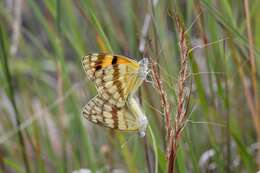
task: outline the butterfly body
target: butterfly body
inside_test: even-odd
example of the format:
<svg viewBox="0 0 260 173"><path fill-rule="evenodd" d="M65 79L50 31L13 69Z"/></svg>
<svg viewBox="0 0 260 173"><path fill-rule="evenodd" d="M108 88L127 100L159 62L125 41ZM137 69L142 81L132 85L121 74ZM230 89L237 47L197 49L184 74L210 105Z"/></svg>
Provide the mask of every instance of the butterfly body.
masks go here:
<svg viewBox="0 0 260 173"><path fill-rule="evenodd" d="M148 121L145 115L141 109L139 104L134 97L129 97L128 104L128 105L130 109L136 117L137 118L138 128L139 135L140 137L144 137L145 136L145 132L148 124Z"/></svg>
<svg viewBox="0 0 260 173"><path fill-rule="evenodd" d="M147 124L147 120L139 105L134 97L135 93L145 79L148 72L148 60L145 58L138 62L122 55L100 54L91 54L83 57L82 61L83 67L89 79L95 82L98 94L98 95L91 100L87 104L83 109L83 116L92 122L103 126L124 131L139 131L140 136L144 136Z"/></svg>

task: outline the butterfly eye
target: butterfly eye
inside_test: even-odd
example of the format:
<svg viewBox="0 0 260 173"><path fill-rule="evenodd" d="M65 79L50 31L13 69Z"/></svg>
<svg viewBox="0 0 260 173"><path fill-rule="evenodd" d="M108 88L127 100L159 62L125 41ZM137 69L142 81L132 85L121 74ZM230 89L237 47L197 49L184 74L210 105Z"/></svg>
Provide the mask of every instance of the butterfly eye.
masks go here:
<svg viewBox="0 0 260 173"><path fill-rule="evenodd" d="M140 131L139 133L138 131L139 136L143 138L145 136L145 132L144 131Z"/></svg>

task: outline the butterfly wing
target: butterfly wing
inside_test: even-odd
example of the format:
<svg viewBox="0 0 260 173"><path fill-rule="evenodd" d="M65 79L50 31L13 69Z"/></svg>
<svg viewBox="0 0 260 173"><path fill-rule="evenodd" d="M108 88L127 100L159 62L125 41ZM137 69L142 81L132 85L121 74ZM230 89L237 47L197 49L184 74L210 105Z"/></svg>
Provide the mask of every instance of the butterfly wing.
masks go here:
<svg viewBox="0 0 260 173"><path fill-rule="evenodd" d="M123 107L130 92L132 92L134 88L136 88L140 81L138 77L139 63L127 57L121 55L101 54L91 54L84 57L83 56L82 63L85 71L89 79L95 82L99 96L101 96L104 100L108 100L108 102L119 107Z"/></svg>
<svg viewBox="0 0 260 173"><path fill-rule="evenodd" d="M123 131L138 131L139 127L139 123L136 117L128 108L126 104L124 107L119 108L105 100L101 97L98 94L97 96L91 99L85 106L82 113L85 118L92 122L106 127Z"/></svg>

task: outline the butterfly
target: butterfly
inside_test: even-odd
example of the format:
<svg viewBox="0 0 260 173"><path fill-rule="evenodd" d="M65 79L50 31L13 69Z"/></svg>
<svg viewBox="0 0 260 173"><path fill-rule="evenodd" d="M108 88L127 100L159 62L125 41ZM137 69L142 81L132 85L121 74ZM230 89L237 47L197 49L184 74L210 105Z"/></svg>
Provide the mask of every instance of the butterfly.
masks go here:
<svg viewBox="0 0 260 173"><path fill-rule="evenodd" d="M90 54L82 58L82 64L88 78L95 83L98 94L87 103L83 109L82 115L92 122L107 127L123 131L138 131L140 136L144 136L148 122L145 115L141 109L140 105L135 97L135 93L145 79L149 72L148 65L149 63L147 57L138 62L127 56L107 54L103 54Z"/></svg>

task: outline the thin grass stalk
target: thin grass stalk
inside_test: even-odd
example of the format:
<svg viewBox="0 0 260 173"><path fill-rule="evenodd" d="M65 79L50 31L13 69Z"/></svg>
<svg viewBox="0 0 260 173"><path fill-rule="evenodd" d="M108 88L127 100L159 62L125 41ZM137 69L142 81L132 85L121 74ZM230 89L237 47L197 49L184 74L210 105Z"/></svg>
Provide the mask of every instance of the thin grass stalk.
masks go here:
<svg viewBox="0 0 260 173"><path fill-rule="evenodd" d="M257 136L258 147L257 158L257 164L259 169L260 167L260 126L260 120L259 115L260 117L259 103L259 99L257 95L257 82L256 63L254 49L253 36L251 27L250 14L249 8L249 4L248 0L244 0L244 6L246 21L246 27L248 40L249 50L248 54L250 62L251 68L251 74L250 74L252 82L253 90L254 104L255 114L252 114L252 116L254 116L255 125Z"/></svg>
<svg viewBox="0 0 260 173"><path fill-rule="evenodd" d="M154 6L156 6L158 2L154 3L153 2L152 0L149 1L151 7L151 11L153 12L148 12L145 16L141 32L141 35L139 45L139 50L144 56L147 52L146 51L146 38L148 34L152 18L154 18L155 14ZM145 135L144 141L145 155L147 164L148 172L156 172L158 171L157 166L157 157L155 160L155 171L154 169L152 165L153 165L151 159L151 155L149 151L149 146L148 141L146 136ZM153 30L154 38L158 38L156 36L156 29L155 24L156 23L152 22L153 26ZM158 46L156 40L155 43L155 54L158 55ZM140 102L142 105L141 93L139 94ZM154 150L156 156L157 151Z"/></svg>
<svg viewBox="0 0 260 173"><path fill-rule="evenodd" d="M249 4L248 0L244 0L244 6L246 21L246 27L248 40L249 50L249 57L251 68L251 73L253 88L254 94L256 94L257 87L256 74L256 67L254 51L254 47L252 31L251 26L250 15L249 8ZM255 97L255 102L257 99L257 97Z"/></svg>
<svg viewBox="0 0 260 173"><path fill-rule="evenodd" d="M159 48L158 43L159 39L158 41L159 38L157 36L157 32L155 22L155 7L157 4L159 0L157 1L151 0L149 1L151 5L150 4L151 8L151 12L152 10L151 16L152 20L153 36L155 40L154 43L155 49L155 53L157 61L158 63L159 59L158 56Z"/></svg>
<svg viewBox="0 0 260 173"><path fill-rule="evenodd" d="M243 89L247 104L256 130L257 130L257 135L259 135L258 131L259 127L258 126L259 120L257 116L256 111L254 107L254 99L251 93L250 87L249 87L246 73L243 68L243 64L241 58L237 52L235 51L236 49L234 43L234 41L230 39L228 43L230 44L232 56L238 68L239 77L240 77L243 87ZM229 32L228 34L230 34Z"/></svg>
<svg viewBox="0 0 260 173"><path fill-rule="evenodd" d="M227 173L230 173L231 171L231 142L230 125L231 121L230 120L230 108L229 89L228 78L227 74L225 75L224 76L224 80L225 96L224 103L226 110L225 115L225 119L227 126L225 130L226 134L226 151L225 155L226 163L225 168ZM224 56L226 59L226 52L225 45L227 44L223 44ZM226 67L224 64L223 67L226 74L227 71ZM226 43L225 41L224 43Z"/></svg>
<svg viewBox="0 0 260 173"><path fill-rule="evenodd" d="M150 58L151 64L151 68L152 76L155 86L157 89L159 93L160 97L161 107L163 108L165 125L166 135L166 142L167 146L166 148L167 152L166 157L169 164L169 160L172 160L171 157L169 150L170 147L168 146L172 146L173 138L172 139L172 134L173 130L171 126L171 119L170 106L165 89L161 80L160 77L158 70L158 65L151 59ZM173 170L173 167L171 167L170 170ZM173 166L173 164L170 165Z"/></svg>
<svg viewBox="0 0 260 173"><path fill-rule="evenodd" d="M157 89L159 93L160 97L161 106L162 106L165 117L165 121L166 139L167 143L168 143L170 135L171 129L171 121L170 106L165 89L161 80L160 77L157 65L152 59L150 59L151 63L151 68L152 76L155 86Z"/></svg>
<svg viewBox="0 0 260 173"><path fill-rule="evenodd" d="M168 163L167 169L168 167L168 173L173 173L174 171L177 152L180 139L181 138L183 129L187 121L188 116L187 112L189 104L190 98L190 90L187 94L185 90L186 86L187 80L189 76L188 71L188 55L189 51L186 38L185 30L183 25L180 20L179 16L175 13L174 13L172 17L173 17L176 26L176 30L178 34L179 43L180 51L180 61L181 59L180 70L178 80L178 91L177 100L177 112L175 116L173 127L171 131L170 130L170 135L167 148L168 156Z"/></svg>
<svg viewBox="0 0 260 173"><path fill-rule="evenodd" d="M22 5L22 0L17 0L12 3L14 3L14 7L13 14L14 12L13 19L12 34L11 39L11 43L10 52L11 56L15 56L17 52L18 49L19 39L21 32L21 21Z"/></svg>
<svg viewBox="0 0 260 173"><path fill-rule="evenodd" d="M149 150L149 146L147 138L147 136L145 136L143 142L144 142L145 154L146 161L147 165L148 172L150 173L154 172L152 166L151 158Z"/></svg>
<svg viewBox="0 0 260 173"><path fill-rule="evenodd" d="M12 77L9 69L8 60L5 44L4 39L4 35L2 27L0 25L0 43L2 52L1 55L3 70L3 72L6 78L7 86L8 96L11 102L12 106L14 110L15 115L16 127L14 128L18 128L19 127L21 123L20 116L16 103L14 93L14 89L12 83ZM27 156L26 151L26 147L25 140L21 131L19 129L18 133L18 137L20 145L22 152L23 161L25 166L26 172L28 173L32 172L30 170L28 154Z"/></svg>
<svg viewBox="0 0 260 173"><path fill-rule="evenodd" d="M204 27L205 23L204 17L203 8L200 3L195 7L195 9L197 12L197 14L200 14L201 12L201 15L198 20L197 25L200 37L201 37L204 45L205 45L209 44L208 37L207 35ZM207 79L209 82L208 81L210 94L211 99L210 99L209 99L211 103L209 104L215 106L214 99L211 98L214 98L215 96L213 86L213 82L212 75L207 75ZM210 64L210 62L208 58L205 58L206 64L207 69L209 70L211 69ZM205 52L205 56L208 57L209 55L209 53L207 49L205 49L204 52Z"/></svg>
<svg viewBox="0 0 260 173"><path fill-rule="evenodd" d="M57 78L57 88L58 98L63 98L64 96L64 84L62 72L63 71L62 66L62 61L61 63L63 57L60 57L62 53L60 51L62 50L60 49L54 53L57 55L55 56L59 58L56 60ZM61 15L62 6L61 8L62 2L61 4L60 0L56 0L56 21L55 19L56 24L57 36L56 40L58 45L61 46L62 33L61 26L61 19L62 13ZM67 152L66 150L67 146L66 139L66 135L64 135L61 140L62 142L62 158L63 162L62 167L62 171L66 172L68 171L67 158L66 159ZM59 115L65 115L65 107L64 100L62 100L59 105L58 107ZM63 122L61 118L58 122L59 126L63 131L66 130ZM62 116L60 116L58 117L62 118Z"/></svg>
<svg viewBox="0 0 260 173"><path fill-rule="evenodd" d="M147 166L148 172L151 173L152 173L152 165L151 161L150 157L151 158L149 150L148 140L147 139L147 135L146 135L143 140L144 149L145 151L145 155ZM139 93L138 93L140 105L143 106L142 97L141 89L140 91L139 89Z"/></svg>
<svg viewBox="0 0 260 173"><path fill-rule="evenodd" d="M75 2L76 6L80 11L81 15L87 19L88 17L90 22L93 25L96 30L97 33L103 40L105 44L107 50L108 48L108 52L113 53L113 48L112 48L107 36L103 28L94 11L89 6L85 6L85 7L87 10L87 11L83 9L81 5L83 5L84 7L83 1L81 4L79 0L76 0Z"/></svg>

